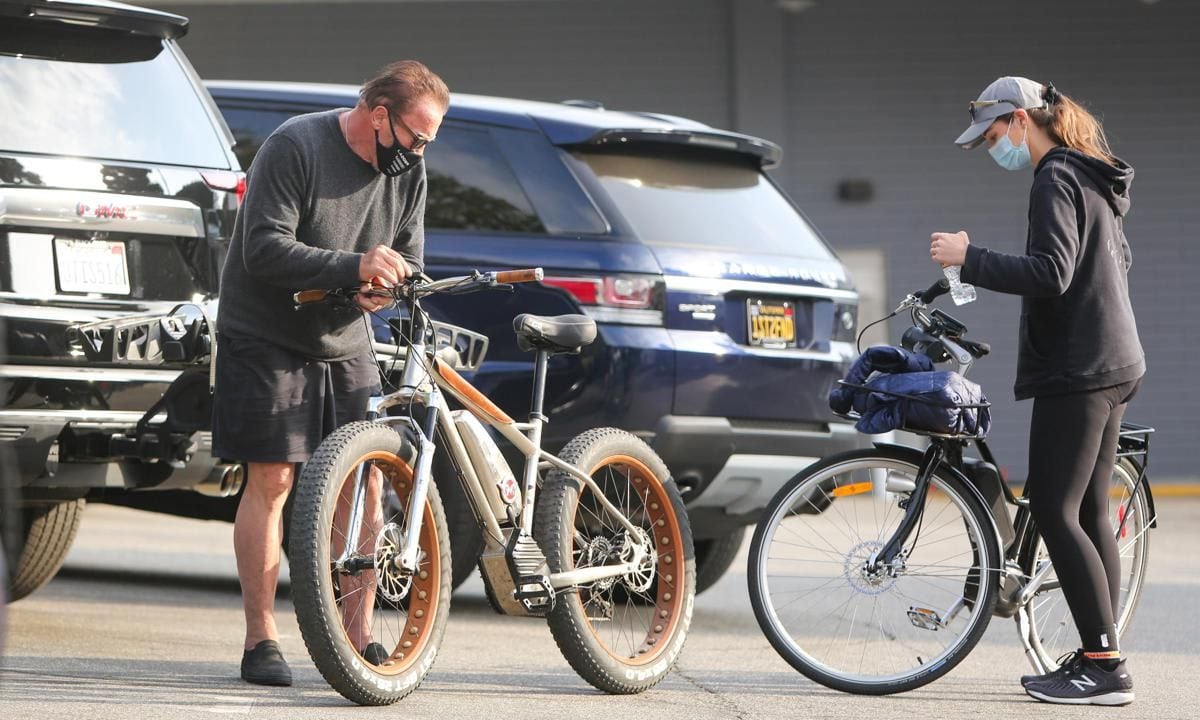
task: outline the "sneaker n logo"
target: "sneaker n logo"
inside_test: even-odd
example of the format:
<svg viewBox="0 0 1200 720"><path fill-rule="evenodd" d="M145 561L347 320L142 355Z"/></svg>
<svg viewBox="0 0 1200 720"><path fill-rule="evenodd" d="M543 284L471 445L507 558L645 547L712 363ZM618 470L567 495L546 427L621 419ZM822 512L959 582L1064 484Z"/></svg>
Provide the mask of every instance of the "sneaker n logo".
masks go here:
<svg viewBox="0 0 1200 720"><path fill-rule="evenodd" d="M1070 682L1079 692L1086 692L1087 689L1096 687L1096 682L1086 675L1080 675L1078 679L1071 679Z"/></svg>

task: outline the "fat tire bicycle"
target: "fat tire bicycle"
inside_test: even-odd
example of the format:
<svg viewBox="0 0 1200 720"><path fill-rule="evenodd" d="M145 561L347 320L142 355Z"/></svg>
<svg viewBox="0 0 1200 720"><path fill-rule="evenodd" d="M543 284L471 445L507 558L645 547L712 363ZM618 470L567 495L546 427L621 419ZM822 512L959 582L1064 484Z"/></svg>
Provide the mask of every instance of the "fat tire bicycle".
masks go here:
<svg viewBox="0 0 1200 720"><path fill-rule="evenodd" d="M780 656L805 676L828 687L850 693L880 695L908 691L934 681L954 668L977 644L993 616L1014 618L1026 656L1037 674L1053 671L1078 642L1070 612L1024 496L1018 498L1001 478L995 458L982 436L903 429L929 438L926 449L877 441L873 447L829 456L804 469L781 488L764 511L750 544L748 580L752 607L761 629ZM1158 525L1147 475L1151 427L1123 423L1110 495L1110 515L1121 558L1119 633L1128 630L1142 590L1149 555L1149 529ZM906 311L913 320L900 345L938 362L952 361L962 374L991 348L963 337L968 329L952 316L927 306L949 288L943 279L924 291L911 294L884 320ZM963 454L973 445L978 457ZM899 401L918 401L900 394Z"/></svg>
<svg viewBox="0 0 1200 720"><path fill-rule="evenodd" d="M447 624L451 590L450 541L438 483L460 482L484 537L478 562L490 604L499 614L545 618L565 659L584 680L607 693L628 694L645 691L666 677L682 648L691 621L695 589L695 563L691 533L680 493L663 461L639 438L616 428L591 429L571 440L558 457L540 448L548 361L553 354L577 352L596 337L596 324L585 316L519 316L513 320L519 346L536 353L529 422L516 422L472 385L455 368L477 368L488 338L431 320L421 307L421 299L434 294L463 294L542 279L541 269L480 273L434 281L422 275L393 288L372 288L368 294L387 297L407 310L407 330L394 346L382 346L402 367L398 388L371 400L368 419L338 428L322 442L298 478L288 537L292 592L299 627L312 659L325 680L344 697L363 705L393 704L415 690L434 663ZM297 307L313 302L352 302L359 289L301 291L294 296ZM485 426L513 445L527 460L518 482Z"/></svg>

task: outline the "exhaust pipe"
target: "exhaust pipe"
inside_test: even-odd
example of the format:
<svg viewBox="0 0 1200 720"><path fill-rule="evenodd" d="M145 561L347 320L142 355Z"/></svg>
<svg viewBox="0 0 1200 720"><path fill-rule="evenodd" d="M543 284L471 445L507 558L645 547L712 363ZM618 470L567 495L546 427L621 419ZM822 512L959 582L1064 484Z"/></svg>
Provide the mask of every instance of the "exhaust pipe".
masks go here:
<svg viewBox="0 0 1200 720"><path fill-rule="evenodd" d="M245 467L241 464L220 463L216 465L205 479L193 487L195 491L210 497L229 497L237 494L241 489L245 480Z"/></svg>

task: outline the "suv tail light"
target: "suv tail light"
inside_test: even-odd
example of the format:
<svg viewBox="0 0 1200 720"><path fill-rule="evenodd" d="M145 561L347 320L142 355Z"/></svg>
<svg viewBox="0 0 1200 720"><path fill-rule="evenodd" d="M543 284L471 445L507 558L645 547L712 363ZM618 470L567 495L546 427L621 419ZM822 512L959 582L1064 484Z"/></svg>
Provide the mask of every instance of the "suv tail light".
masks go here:
<svg viewBox="0 0 1200 720"><path fill-rule="evenodd" d="M583 312L597 321L619 324L650 325L662 326L663 322L663 289L661 280L645 276L619 275L598 278L594 277L547 277L542 280L545 285L562 289L572 296L581 306Z"/></svg>
<svg viewBox="0 0 1200 720"><path fill-rule="evenodd" d="M205 170L200 172L203 180L210 189L226 191L235 193L238 206L240 207L246 191L246 176L244 172L239 172L220 170Z"/></svg>

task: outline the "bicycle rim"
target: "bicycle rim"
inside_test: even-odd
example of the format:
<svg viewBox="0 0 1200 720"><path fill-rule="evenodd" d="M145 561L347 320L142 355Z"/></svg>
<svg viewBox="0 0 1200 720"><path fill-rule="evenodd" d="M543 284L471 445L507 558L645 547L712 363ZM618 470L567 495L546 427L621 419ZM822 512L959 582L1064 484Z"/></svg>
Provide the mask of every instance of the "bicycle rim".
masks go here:
<svg viewBox="0 0 1200 720"><path fill-rule="evenodd" d="M330 578L334 601L341 619L339 630L342 639L364 664L380 675L397 675L409 670L434 632L441 575L441 554L432 509L427 502L419 536L418 571L410 577L404 577L392 562L402 550L409 496L412 489L412 469L393 453L371 452L356 461L344 477L334 521L330 527ZM364 518L355 546L361 556L374 555L374 566L357 574L346 574L333 569L333 561L339 555L347 536L342 514L359 467L365 463L383 475L382 492L378 499L379 511ZM381 656L377 648L366 651L373 642L385 651Z"/></svg>
<svg viewBox="0 0 1200 720"><path fill-rule="evenodd" d="M630 456L612 456L590 473L606 498L651 539L654 548L638 570L628 575L579 587L579 595L588 627L602 647L614 658L630 665L647 665L656 661L670 649L667 640L674 636L676 626L684 616L683 541L674 507L662 483L644 463ZM614 516L604 509L590 487L584 486L575 509L574 536L571 554L576 568L606 565L624 559L612 553L627 533Z"/></svg>
<svg viewBox="0 0 1200 720"><path fill-rule="evenodd" d="M751 596L760 625L782 657L811 679L839 690L868 694L899 692L928 683L951 669L972 649L989 621L997 585L997 545L983 509L956 482L934 475L921 526L909 539L898 562L889 568L870 569L869 559L883 547L905 513L899 503L910 495L918 468L914 463L887 455L859 456L802 473L800 481L775 500L755 535L751 558Z"/></svg>
<svg viewBox="0 0 1200 720"><path fill-rule="evenodd" d="M1109 518L1116 534L1124 516L1124 525L1117 539L1121 562L1120 609L1117 614L1118 635L1123 636L1130 624L1139 598L1148 560L1149 509L1144 489L1129 503L1137 477L1136 471L1125 462L1117 462L1114 469L1109 505ZM1058 659L1078 648L1079 637L1068 606L1056 577L1053 570L1023 611L1027 613L1029 633L1028 641L1042 667L1034 669L1049 671L1059 667ZM1038 535L1035 571L1049 560L1044 543Z"/></svg>

